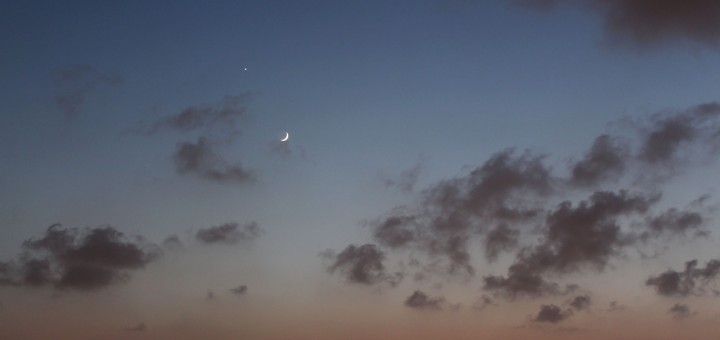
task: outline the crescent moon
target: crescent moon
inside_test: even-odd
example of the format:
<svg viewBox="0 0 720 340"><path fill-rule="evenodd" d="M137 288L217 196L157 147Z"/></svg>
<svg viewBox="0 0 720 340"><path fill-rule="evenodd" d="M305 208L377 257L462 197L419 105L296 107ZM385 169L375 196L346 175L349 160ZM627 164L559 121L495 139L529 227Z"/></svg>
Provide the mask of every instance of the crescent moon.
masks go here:
<svg viewBox="0 0 720 340"><path fill-rule="evenodd" d="M289 138L289 133L287 132L284 133L285 135L280 141L284 142L288 140Z"/></svg>

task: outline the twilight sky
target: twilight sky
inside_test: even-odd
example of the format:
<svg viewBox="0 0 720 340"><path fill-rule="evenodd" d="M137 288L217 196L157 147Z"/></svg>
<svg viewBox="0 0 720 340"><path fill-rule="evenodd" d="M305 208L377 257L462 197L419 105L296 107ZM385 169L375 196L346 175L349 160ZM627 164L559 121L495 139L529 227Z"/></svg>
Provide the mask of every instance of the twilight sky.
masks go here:
<svg viewBox="0 0 720 340"><path fill-rule="evenodd" d="M410 0L406 1L136 1L6 1L0 4L0 115L0 339L715 339L720 319L719 191L720 187L720 3L713 0Z"/></svg>

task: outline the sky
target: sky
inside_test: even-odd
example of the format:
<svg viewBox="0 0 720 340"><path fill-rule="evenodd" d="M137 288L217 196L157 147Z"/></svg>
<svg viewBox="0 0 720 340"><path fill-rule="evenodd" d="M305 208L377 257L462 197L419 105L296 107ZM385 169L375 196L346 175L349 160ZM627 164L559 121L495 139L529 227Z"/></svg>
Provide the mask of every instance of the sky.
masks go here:
<svg viewBox="0 0 720 340"><path fill-rule="evenodd" d="M720 4L712 0L657 0L175 1L10 1L0 3L0 118L0 338L17 339L657 339L712 339L720 319L719 187L720 129Z"/></svg>

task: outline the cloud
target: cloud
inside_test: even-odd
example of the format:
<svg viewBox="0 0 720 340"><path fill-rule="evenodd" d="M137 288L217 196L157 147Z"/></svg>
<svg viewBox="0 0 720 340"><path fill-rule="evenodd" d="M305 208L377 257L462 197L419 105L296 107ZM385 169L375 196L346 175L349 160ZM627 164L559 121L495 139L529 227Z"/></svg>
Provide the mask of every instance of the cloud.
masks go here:
<svg viewBox="0 0 720 340"><path fill-rule="evenodd" d="M124 328L124 331L131 332L142 332L146 331L146 326L145 324L141 322L135 326Z"/></svg>
<svg viewBox="0 0 720 340"><path fill-rule="evenodd" d="M445 300L443 297L430 297L425 293L419 290L417 290L405 300L404 304L408 307L413 309L424 310L441 310Z"/></svg>
<svg viewBox="0 0 720 340"><path fill-rule="evenodd" d="M245 168L240 164L228 164L218 155L213 151L211 143L205 137L199 137L196 143L188 142L179 143L173 157L177 173L183 175L191 174L206 180L218 182L246 182L253 181L255 177L253 173Z"/></svg>
<svg viewBox="0 0 720 340"><path fill-rule="evenodd" d="M628 146L618 141L618 139L605 134L597 137L590 149L582 159L573 165L572 170L572 174L570 180L572 184L579 186L590 186L611 178L617 178L625 168L629 153Z"/></svg>
<svg viewBox="0 0 720 340"><path fill-rule="evenodd" d="M547 323L558 323L572 316L572 310L567 310L563 311L561 308L553 304L548 305L542 305L538 313L532 320L536 322Z"/></svg>
<svg viewBox="0 0 720 340"><path fill-rule="evenodd" d="M683 1L671 0L585 0L579 1L557 0L521 0L517 2L527 7L537 9L550 9L560 4L581 5L603 17L606 35L612 42L627 43L639 47L651 47L658 46L672 42L687 42L702 46L717 47L720 40L720 3L713 0L687 0Z"/></svg>
<svg viewBox="0 0 720 340"><path fill-rule="evenodd" d="M27 240L23 244L24 253L20 256L18 265L11 265L0 273L0 282L15 285L37 287L51 285L59 289L94 290L127 281L131 271L143 268L160 254L158 248L127 241L124 234L111 227L105 227L78 229L65 229L59 223L49 227L41 238Z"/></svg>
<svg viewBox="0 0 720 340"><path fill-rule="evenodd" d="M241 227L238 223L233 222L201 229L197 231L195 238L199 241L206 244L217 244L234 245L242 241L251 241L259 237L263 230L254 221Z"/></svg>
<svg viewBox="0 0 720 340"><path fill-rule="evenodd" d="M513 149L507 149L495 154L483 164L464 176L440 182L421 192L421 205L417 211L399 211L377 222L373 227L373 236L379 244L393 248L414 247L433 257L441 257L448 261L448 273L474 275L474 269L470 262L470 255L467 249L468 240L473 235L484 231L484 224L523 221L536 217L540 211L532 206L533 197L543 196L551 191L553 180L550 175L550 170L541 162L544 157L527 151L518 155ZM501 227L493 232L493 238L489 244L491 248L488 254L495 256L499 251L511 248L514 231Z"/></svg>
<svg viewBox="0 0 720 340"><path fill-rule="evenodd" d="M610 312L619 311L625 310L627 307L621 304L617 301L611 301L607 310L608 311Z"/></svg>
<svg viewBox="0 0 720 340"><path fill-rule="evenodd" d="M579 311L587 309L592 305L592 300L590 296L586 294L587 295L579 295L568 301L568 304L574 309Z"/></svg>
<svg viewBox="0 0 720 340"><path fill-rule="evenodd" d="M207 105L199 106L191 106L174 115L168 116L151 123L148 127L141 130L141 133L148 135L167 130L173 131L186 132L218 126L235 130L239 121L247 117L247 111L246 106L248 101L252 96L251 92L246 92L236 95L226 96L219 102Z"/></svg>
<svg viewBox="0 0 720 340"><path fill-rule="evenodd" d="M704 268L697 268L698 261L694 259L685 263L685 269L681 272L672 270L668 270L656 276L652 276L646 281L646 285L653 287L659 295L671 297L686 297L692 295L701 295L707 292L703 289L710 283L714 281L720 274L720 260L713 259L707 262Z"/></svg>
<svg viewBox="0 0 720 340"><path fill-rule="evenodd" d="M99 86L104 85L116 86L124 82L122 76L99 72L94 66L86 64L79 64L68 67L58 69L55 74L55 80L60 88L59 93L54 96L54 100L56 105L61 112L67 116L72 116L80 110L86 99L87 94Z"/></svg>
<svg viewBox="0 0 720 340"><path fill-rule="evenodd" d="M234 288L230 289L231 292L236 295L243 295L247 293L247 286L245 285L241 285Z"/></svg>
<svg viewBox="0 0 720 340"><path fill-rule="evenodd" d="M414 189L420 175L422 171L422 164L418 162L413 168L406 170L402 172L395 178L386 178L384 181L384 186L387 188L393 188L397 189L402 192L412 192Z"/></svg>
<svg viewBox="0 0 720 340"><path fill-rule="evenodd" d="M511 228L506 223L501 223L494 229L489 232L485 238L485 257L491 261L496 260L501 251L511 251L518 247L518 239L520 234L519 230Z"/></svg>
<svg viewBox="0 0 720 340"><path fill-rule="evenodd" d="M516 256L515 263L509 267L507 276L484 276L484 288L512 298L519 295L532 296L554 295L562 292L556 284L547 281L542 277L546 272L561 274L580 271L586 266L600 271L604 269L610 258L620 253L621 249L632 242L632 238L623 234L616 220L621 216L636 213L644 213L660 197L631 194L622 190L618 192L596 191L587 199L574 206L568 201L561 202L556 209L548 212L545 223L542 228L544 241L533 247L525 247Z"/></svg>
<svg viewBox="0 0 720 340"><path fill-rule="evenodd" d="M347 282L355 284L371 285L383 282L387 282L393 285L402 277L398 275L390 275L386 274L383 262L385 258L386 254L374 244L365 244L358 246L352 244L336 255L330 252L326 252L320 256L332 259L333 263L327 268L328 272L333 273L338 272L345 276Z"/></svg>
<svg viewBox="0 0 720 340"><path fill-rule="evenodd" d="M673 319L677 320L679 321L690 317L696 314L694 313L696 312L691 312L689 306L685 304L678 304L680 303L673 305L668 311L668 313L672 315Z"/></svg>
<svg viewBox="0 0 720 340"><path fill-rule="evenodd" d="M659 212L655 210L662 197L661 180L648 187L641 179L646 176L680 175L673 168L679 164L681 151L706 149L715 152L719 150L717 131L720 103L710 102L683 109L658 113L634 122L631 135L600 134L580 159L570 164L570 175L557 176L545 162L551 156L527 150L520 153L512 147L493 154L483 163L458 176L441 180L416 193L415 203L396 207L386 214L368 224L377 252L408 253L423 271L414 275L421 280L428 271L442 275L472 277L475 272L471 248L481 245L486 262L492 262L503 252L513 252L515 259L504 275L490 274L482 277L483 288L496 298L536 297L568 294L577 290L577 286L559 281L562 277L587 271L603 272L615 258L624 257L627 249L655 239L668 242L678 236L705 236L707 219L694 203L683 209L671 207ZM668 122L681 122L692 130L691 138L669 133ZM617 187L620 182L627 185L625 189L605 189L607 184Z"/></svg>
<svg viewBox="0 0 720 340"><path fill-rule="evenodd" d="M162 245L165 248L171 250L179 250L184 248L184 244L181 241L177 235L171 235L169 236L163 240Z"/></svg>
<svg viewBox="0 0 720 340"><path fill-rule="evenodd" d="M675 236L675 235L700 237L709 235L709 231L703 228L705 219L699 212L686 211L682 211L676 208L671 208L658 215L647 218L648 230L643 233L642 238L657 237L664 235Z"/></svg>
<svg viewBox="0 0 720 340"><path fill-rule="evenodd" d="M672 161L678 150L683 146L712 136L714 131L711 124L707 123L720 116L720 103L716 102L711 102L698 105L683 111L677 112L671 115L663 115L657 114L652 117L650 124L652 125L648 132L643 136L644 140L638 157L643 161L651 164L655 164Z"/></svg>
<svg viewBox="0 0 720 340"><path fill-rule="evenodd" d="M486 295L482 295L473 303L472 308L479 311L483 310L490 306L497 306L498 304L490 297Z"/></svg>

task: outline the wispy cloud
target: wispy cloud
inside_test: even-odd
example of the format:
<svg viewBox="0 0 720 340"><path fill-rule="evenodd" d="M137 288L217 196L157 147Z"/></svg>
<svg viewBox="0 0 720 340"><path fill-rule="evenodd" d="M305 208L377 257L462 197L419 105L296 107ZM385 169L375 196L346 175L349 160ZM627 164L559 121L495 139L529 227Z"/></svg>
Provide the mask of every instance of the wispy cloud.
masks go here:
<svg viewBox="0 0 720 340"><path fill-rule="evenodd" d="M74 115L79 112L83 105L89 92L102 85L115 86L123 83L123 78L119 75L100 72L93 65L85 64L80 64L58 69L55 74L55 79L59 88L58 93L54 96L54 100L57 107L62 113L69 117Z"/></svg>

